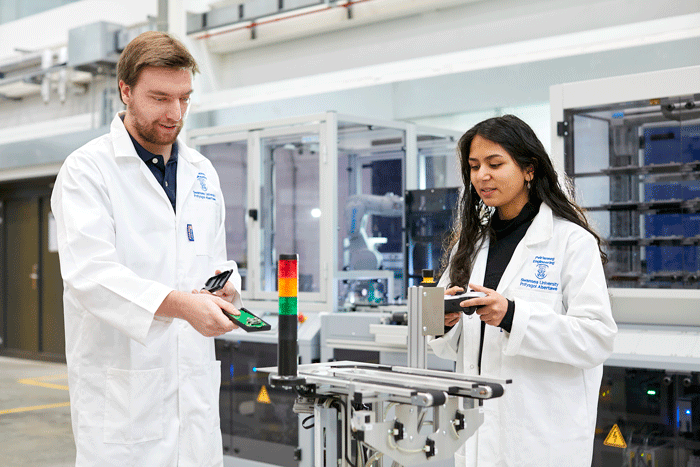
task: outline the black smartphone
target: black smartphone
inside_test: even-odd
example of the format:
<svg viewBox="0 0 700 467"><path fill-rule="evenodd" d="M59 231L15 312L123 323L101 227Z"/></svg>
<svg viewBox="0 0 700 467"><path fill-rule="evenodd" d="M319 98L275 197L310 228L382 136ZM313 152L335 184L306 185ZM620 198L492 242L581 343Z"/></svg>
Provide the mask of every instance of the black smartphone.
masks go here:
<svg viewBox="0 0 700 467"><path fill-rule="evenodd" d="M207 280L203 289L213 293L223 288L226 283L229 279L232 274L233 270L227 270L220 273L211 277Z"/></svg>
<svg viewBox="0 0 700 467"><path fill-rule="evenodd" d="M271 325L255 315L244 307L240 308L240 316L235 316L225 312L223 313L237 325L247 332L266 331L271 329Z"/></svg>
<svg viewBox="0 0 700 467"><path fill-rule="evenodd" d="M479 306L465 307L461 307L460 303L465 300L476 298L484 297L487 295L483 292L469 291L461 294L452 296L448 295L444 295L444 307L445 313L456 312L461 311L468 315L473 314Z"/></svg>

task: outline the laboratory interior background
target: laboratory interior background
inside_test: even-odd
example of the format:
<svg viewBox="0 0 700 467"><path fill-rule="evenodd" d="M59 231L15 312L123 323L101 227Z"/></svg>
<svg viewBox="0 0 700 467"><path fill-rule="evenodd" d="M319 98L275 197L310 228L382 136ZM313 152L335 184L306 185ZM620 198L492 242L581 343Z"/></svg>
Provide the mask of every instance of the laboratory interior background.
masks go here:
<svg viewBox="0 0 700 467"><path fill-rule="evenodd" d="M298 253L299 364L345 360L407 366L406 309L409 289L420 284L424 268L437 271L461 184L455 149L458 138L475 123L490 117L513 113L530 124L550 154L558 171L572 182L576 198L604 239L610 260L605 271L618 332L612 356L606 361L599 401L593 464L597 466L700 466L700 3L696 0L180 0L0 0L0 388L0 465L67 466L75 463L66 372L62 298L55 225L48 200L60 165L71 152L106 131L115 113L123 109L116 87L116 62L128 41L147 30L168 31L184 42L200 65L182 138L212 161L218 171L225 199L228 256L239 264L244 304L272 324L272 330L253 334L237 330L216 339L217 359L221 360L220 416L225 465L312 467L319 439L292 410L295 394L272 386L258 368L277 365L277 263L279 254ZM455 366L428 351L426 368L451 371Z"/></svg>

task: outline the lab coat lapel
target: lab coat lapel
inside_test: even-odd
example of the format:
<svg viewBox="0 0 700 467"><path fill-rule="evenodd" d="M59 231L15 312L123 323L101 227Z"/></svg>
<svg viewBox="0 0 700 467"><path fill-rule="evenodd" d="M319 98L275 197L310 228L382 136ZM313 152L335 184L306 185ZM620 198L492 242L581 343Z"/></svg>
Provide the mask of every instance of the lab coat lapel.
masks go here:
<svg viewBox="0 0 700 467"><path fill-rule="evenodd" d="M196 183L197 179L198 170L196 166L192 164L189 158L183 157L178 159L177 184L177 212L182 213L184 204L190 193L193 189L193 185ZM181 146L179 148L179 155L183 155L183 149L187 150Z"/></svg>
<svg viewBox="0 0 700 467"><path fill-rule="evenodd" d="M496 291L500 294L502 294L521 269L529 257L531 252L530 246L551 239L553 230L552 215L551 208L542 202L538 213L533 220L525 235L516 248L500 280Z"/></svg>
<svg viewBox="0 0 700 467"><path fill-rule="evenodd" d="M476 257L470 277L469 283L479 285L483 285L488 254L489 246L490 242L488 236L483 240ZM468 284L464 284L465 290L466 292Z"/></svg>
<svg viewBox="0 0 700 467"><path fill-rule="evenodd" d="M530 249L525 243L525 241L521 241L517 246L500 280L496 290L499 294L503 294L504 291L514 278L515 276L520 270L530 254Z"/></svg>
<svg viewBox="0 0 700 467"><path fill-rule="evenodd" d="M200 153L187 147L180 137L177 141L178 147L178 159L177 182L177 212L181 214L183 205L189 195L193 190L193 186L197 181L197 177L200 171L200 163L206 160Z"/></svg>
<svg viewBox="0 0 700 467"><path fill-rule="evenodd" d="M141 174L146 179L148 184L155 192L157 197L158 195L170 205L170 202L162 187L158 184L156 179L150 170L138 155L130 136L123 123L120 116L124 113L121 112L116 115L111 124L110 128L110 132L112 139L114 154L116 158L129 158L138 161Z"/></svg>

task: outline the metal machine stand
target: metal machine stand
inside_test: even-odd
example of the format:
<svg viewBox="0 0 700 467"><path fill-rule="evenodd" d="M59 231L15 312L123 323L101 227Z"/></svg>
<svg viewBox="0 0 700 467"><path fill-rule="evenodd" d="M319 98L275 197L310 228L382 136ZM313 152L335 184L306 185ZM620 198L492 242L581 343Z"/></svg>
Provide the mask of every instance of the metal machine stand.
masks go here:
<svg viewBox="0 0 700 467"><path fill-rule="evenodd" d="M444 287L428 287L418 286L409 288L408 293L408 367L426 369L426 336L439 336L444 334Z"/></svg>
<svg viewBox="0 0 700 467"><path fill-rule="evenodd" d="M482 400L501 397L509 380L499 380L424 369L426 357L425 335L442 335L444 330L444 289L436 287L410 287L409 292L409 361L417 367L403 367L352 362L336 362L299 365L294 387L298 395L294 408L295 413L308 415L301 425L314 428L314 466L319 467L368 467L382 464L381 457L386 456L405 466L450 459L461 445L474 434L484 419ZM270 375L270 384L287 386L292 384L280 382L278 367L257 369Z"/></svg>
<svg viewBox="0 0 700 467"><path fill-rule="evenodd" d="M295 387L299 395L294 407L295 412L309 415L308 420L314 418L315 440L315 467L341 466L370 466L385 455L405 466L440 460L450 459L461 445L474 434L483 421L482 400L500 397L508 381L466 376L449 372L351 362L333 362L299 366L299 377L305 379L305 384ZM275 374L277 368L264 368L258 370Z"/></svg>

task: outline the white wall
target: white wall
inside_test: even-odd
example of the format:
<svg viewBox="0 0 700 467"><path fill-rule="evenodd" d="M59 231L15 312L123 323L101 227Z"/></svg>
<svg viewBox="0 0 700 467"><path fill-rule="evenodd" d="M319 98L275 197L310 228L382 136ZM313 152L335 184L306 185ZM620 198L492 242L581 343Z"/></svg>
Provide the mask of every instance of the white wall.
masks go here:
<svg viewBox="0 0 700 467"><path fill-rule="evenodd" d="M40 51L45 48L51 48L67 45L68 37L68 31L76 27L100 21L105 21L125 25L132 25L147 21L147 16L157 16L157 0L83 0L0 25L0 60L10 57L21 55L14 49L34 51Z"/></svg>
<svg viewBox="0 0 700 467"><path fill-rule="evenodd" d="M543 113L528 113L528 108L540 108L549 98L549 88L552 84L700 64L700 3L696 0L572 0L565 2L550 0L477 0L458 6L393 20L221 54L211 52L205 42L191 37L185 39L204 72L196 78L189 128L251 122L333 110L365 117L426 122L465 131L477 115L496 115L511 106L523 111L547 147L549 138L542 123L546 118ZM131 27L157 14L158 0L84 0L0 26L0 60L16 53L13 48L36 49L66 45L70 28L104 19ZM36 97L17 102L0 101L0 137L38 137L49 130L70 129L75 121L85 123L85 115L97 107L88 97L71 94L64 105L52 100L47 106ZM170 16L185 15L187 7L200 12L210 3L203 0L169 0ZM59 118L66 124L49 124Z"/></svg>
<svg viewBox="0 0 700 467"><path fill-rule="evenodd" d="M657 0L569 0L565 2L548 0L491 0L493 1L465 2L464 6L335 32L236 52L224 57L221 81L223 87L238 87L389 63L399 64L404 61L419 58L445 56L454 53L491 48L505 44L514 44L529 41L550 39L548 43L531 43L545 50L581 43L601 44L616 37L613 28L700 12L700 6L696 0L677 0L661 2ZM627 32L625 37L646 37L648 41L654 32L650 27ZM609 37L584 37L584 32L593 30L607 31ZM490 58L503 51L493 49ZM571 38L574 33L580 34L576 40Z"/></svg>
<svg viewBox="0 0 700 467"><path fill-rule="evenodd" d="M700 4L697 0L677 0L662 2L655 0L572 0L565 2L546 0L494 0L469 2L462 6L258 47L253 39L251 48L215 56L216 82L200 89L192 111L205 111L264 103L393 84L394 118L409 119L546 101L550 84L699 64ZM363 102L358 101L359 113Z"/></svg>

